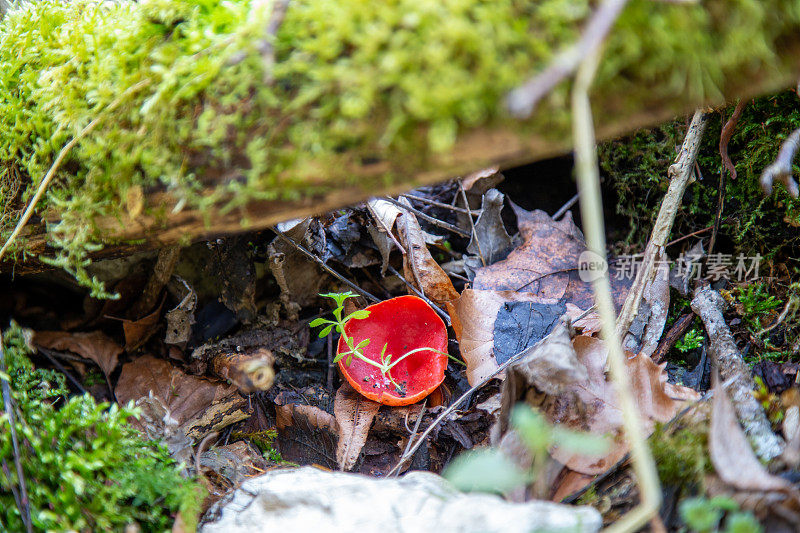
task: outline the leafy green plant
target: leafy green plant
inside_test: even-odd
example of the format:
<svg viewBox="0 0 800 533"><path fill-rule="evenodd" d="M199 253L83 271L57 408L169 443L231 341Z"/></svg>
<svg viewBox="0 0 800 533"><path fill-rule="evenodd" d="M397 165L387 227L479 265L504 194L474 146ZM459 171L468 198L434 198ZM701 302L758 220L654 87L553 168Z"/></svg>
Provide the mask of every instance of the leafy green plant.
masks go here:
<svg viewBox="0 0 800 533"><path fill-rule="evenodd" d="M20 441L20 450L34 529L51 531L120 531L128 524L136 523L143 531L154 532L169 531L179 511L190 529L195 522L203 496L202 489L194 480L182 478L181 470L162 445L142 439L127 420L138 413L136 409L96 402L88 395L65 398L64 376L53 371L36 369L27 356L29 350L23 330L13 325L5 334L5 353L14 402L17 408L15 428ZM0 470L0 531L24 531L23 525L13 492L19 481L14 468ZM14 460L8 417L5 413L0 416L0 461L11 466Z"/></svg>
<svg viewBox="0 0 800 533"><path fill-rule="evenodd" d="M777 308L781 307L783 302L774 296L770 295L765 283L753 283L746 286L738 288L736 297L743 309L743 317L748 324L759 329L762 326L761 319L764 315Z"/></svg>
<svg viewBox="0 0 800 533"><path fill-rule="evenodd" d="M693 531L697 533L709 533L713 531L720 531L719 526L725 512L729 513L725 524L725 528L721 530L725 533L761 533L763 529L752 513L739 511L739 504L730 498L723 497L701 498L690 498L682 501L679 506L679 512L686 525Z"/></svg>
<svg viewBox="0 0 800 533"><path fill-rule="evenodd" d="M527 472L515 464L499 450L494 448L485 448L469 451L459 456L448 465L443 474L454 486L463 491L503 493L537 479L544 468L550 447L557 446L585 455L601 455L608 449L609 443L607 439L586 433L573 431L559 426L552 425L538 412L526 405L520 404L513 409L511 419L511 425L531 454L532 466Z"/></svg>
<svg viewBox="0 0 800 533"><path fill-rule="evenodd" d="M676 349L682 353L685 353L701 347L703 343L704 334L702 330L698 328L692 328L685 334L683 338L678 340L675 345Z"/></svg>
<svg viewBox="0 0 800 533"><path fill-rule="evenodd" d="M375 361L366 356L363 351L372 341L368 338L357 341L346 332L345 327L348 321L368 318L370 312L366 310L356 310L343 318L344 304L347 299L357 296L350 291L340 293L331 293L321 294L321 296L333 299L337 306L333 309L334 320L328 320L320 317L315 319L310 323L310 327L323 327L318 336L322 338L330 334L333 328L342 336L347 346L347 350L337 354L333 361L337 363L345 357L345 364L350 367L353 357L379 369L383 377L393 384L399 392L403 388L391 375L391 370L406 358L414 354L426 351L430 351L444 355L460 363L457 359L452 358L449 354L430 347L422 347L407 351L395 359L392 353L386 353L388 344L384 344L380 354L380 361Z"/></svg>

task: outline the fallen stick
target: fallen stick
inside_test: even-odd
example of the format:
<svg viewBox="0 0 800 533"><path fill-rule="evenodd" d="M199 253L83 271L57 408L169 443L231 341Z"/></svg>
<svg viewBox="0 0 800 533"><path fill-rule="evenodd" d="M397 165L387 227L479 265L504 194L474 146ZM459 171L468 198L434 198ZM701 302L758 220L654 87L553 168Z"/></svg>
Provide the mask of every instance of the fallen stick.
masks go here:
<svg viewBox="0 0 800 533"><path fill-rule="evenodd" d="M692 180L692 174L702 138L709 116L704 110L696 110L676 161L668 169L670 184L664 198L644 253L642 262L617 320L617 335L623 340L638 312L646 286L653 281L658 270L655 268L658 262L664 258L664 251L679 207L686 188Z"/></svg>
<svg viewBox="0 0 800 533"><path fill-rule="evenodd" d="M229 352L216 354L209 360L209 368L214 375L224 380L228 380L239 388L241 392L247 394L259 391L266 391L273 385L275 377L273 366L274 362L274 357L268 349L262 347L251 353Z"/></svg>
<svg viewBox="0 0 800 533"><path fill-rule="evenodd" d="M692 309L702 320L709 337L709 352L714 368L718 369L723 382L730 383L728 390L738 418L758 457L763 460L770 460L780 455L785 445L783 440L772 431L771 426L761 406L752 393L755 388L755 383L748 368L739 351L722 313L725 303L721 295L707 285L701 285L696 289L691 305Z"/></svg>
<svg viewBox="0 0 800 533"><path fill-rule="evenodd" d="M793 178L792 162L800 146L800 129L797 129L789 135L780 148L779 153L775 161L764 170L760 179L760 183L764 193L768 196L772 194L773 190L773 182L777 182L782 183L793 198L797 198L800 191L797 183Z"/></svg>

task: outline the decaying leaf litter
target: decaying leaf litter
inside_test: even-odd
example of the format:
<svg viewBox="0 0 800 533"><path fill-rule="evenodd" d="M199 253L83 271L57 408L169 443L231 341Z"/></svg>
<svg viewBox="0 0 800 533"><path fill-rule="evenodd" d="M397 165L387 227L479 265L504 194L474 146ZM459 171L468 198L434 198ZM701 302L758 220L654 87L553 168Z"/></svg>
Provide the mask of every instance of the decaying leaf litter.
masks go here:
<svg viewBox="0 0 800 533"><path fill-rule="evenodd" d="M666 172L671 182L635 276L627 276L621 259L609 263L611 302L619 313L617 328L625 353L623 371L631 390L621 389L609 376L614 342L602 334L603 311L582 260L597 240L585 239L568 208L553 216L539 209L525 210L496 188L503 179L498 169L487 169L457 180L316 217L282 223L270 231L230 237L94 265L95 274L120 295L117 301L98 302L89 298L62 311L27 309L18 315L38 356L64 373L76 389L140 409L133 424L146 438L163 442L188 476L198 476L208 492L203 504L209 532L224 522L232 492L268 471L287 478L299 464L318 468L295 470L313 485L324 470L342 470L386 479L413 470L443 472L459 489L498 492L515 503L543 500L596 503L625 483L604 518L608 524L640 500L630 469L637 466L624 404L629 393L645 435L663 435L696 422L711 465L698 486L680 489L710 497L708 508L727 511L727 521L755 516L771 528L800 528L800 502L793 479L800 461L800 394L787 376L798 376L797 366L760 363L755 381L731 327L752 319L752 290L712 276L694 278L667 255L667 240L687 185L698 176L697 155L709 111L697 111L674 163ZM329 329L324 336L312 323L331 314L323 294L342 294L353 291L343 308L348 316L373 303L406 294L422 299L449 327L449 362L442 384L422 401L402 406L382 405L362 395L339 375L340 330ZM661 360L679 342L687 342L693 311L707 332L700 362L680 377ZM790 165L797 146L796 132L788 137L774 165L765 169L761 182L767 193L777 181L797 196ZM512 109L527 113L541 95L540 78L512 95ZM670 285L692 302L669 332ZM652 517L652 529L692 526L686 506L681 506L683 523L667 512ZM794 296L764 324L759 333L768 333L796 311ZM595 19L602 36L625 2L609 2ZM700 240L687 240L685 249L708 266L713 257ZM719 147L725 166L737 177L726 148L736 119L724 127ZM575 528L598 529L588 508L575 507ZM29 296L23 288L8 295L11 309L27 308ZM738 301L740 318L726 322L725 303ZM718 215L708 246L713 249L719 226ZM396 493L402 499L429 481ZM586 57L568 68L581 74ZM701 386L713 374L713 389ZM773 460L769 472L759 460ZM405 388L391 380L401 397Z"/></svg>
<svg viewBox="0 0 800 533"><path fill-rule="evenodd" d="M614 386L607 376L608 364L590 283L582 278L578 261L587 245L569 210L557 220L540 210L524 210L496 188L503 176L494 168L460 180L417 190L390 201L382 198L339 212L282 224L280 230L218 240L95 267L121 298L99 305L90 299L56 319L25 317L33 330L32 343L78 384L99 373L105 387L88 388L95 394L138 406L141 416L132 422L148 439L160 439L189 475L200 475L209 493L204 509L249 479L268 471L306 464L382 477L412 470L446 471L458 454L470 466L470 453L497 449L516 483L503 489L515 502L534 498L560 501L625 472L629 449ZM420 297L451 325L449 351L464 363L450 362L444 383L423 401L404 407L383 406L361 395L339 376L335 363L336 333L318 339L311 321L330 312L320 293L348 291L359 297L348 301L347 313L402 293ZM665 330L671 273L663 268L639 270L651 281L625 276L619 262L610 264L615 305L622 311L641 292L626 344L628 373L637 407L648 435L660 423L668 426L697 405L702 393L669 379L665 364L650 360ZM746 435L782 444L750 390L754 388L748 367L736 361L736 342L725 336L724 317L700 296L722 297L708 286L700 286L692 306L709 328L712 368L718 368L729 389L717 387L714 395L733 395L735 410L714 407L710 414L709 454L718 474L712 490L786 494L763 505L791 508L790 482L755 471L749 478L759 486L737 486L735 471L740 450L732 454L726 435L740 426L731 413L738 413ZM535 410L552 435L540 451L525 444L531 437L514 420L520 405ZM599 447L576 446L559 431L602 438ZM787 435L787 449L800 450L799 430ZM503 209L512 215L517 231L504 220ZM668 227L658 238L662 258ZM742 508L763 511L752 499ZM737 436L737 446L748 446L746 438ZM57 325L52 330L37 326L37 322ZM798 417L787 412L787 424Z"/></svg>

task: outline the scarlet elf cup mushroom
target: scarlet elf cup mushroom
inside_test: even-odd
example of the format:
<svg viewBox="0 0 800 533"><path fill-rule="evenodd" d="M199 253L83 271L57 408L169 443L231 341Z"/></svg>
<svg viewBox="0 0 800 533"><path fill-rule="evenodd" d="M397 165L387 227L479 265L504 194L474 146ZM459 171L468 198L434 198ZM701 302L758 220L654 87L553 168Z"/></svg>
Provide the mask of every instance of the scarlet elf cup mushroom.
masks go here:
<svg viewBox="0 0 800 533"><path fill-rule="evenodd" d="M386 405L399 406L411 404L423 399L442 383L447 362L447 332L444 322L426 302L415 296L400 296L364 308L370 314L364 318L347 320L337 348L338 364L347 381L365 397ZM360 354L376 364L371 364L359 357L350 357L352 347L362 344ZM349 346L346 337L352 339Z"/></svg>

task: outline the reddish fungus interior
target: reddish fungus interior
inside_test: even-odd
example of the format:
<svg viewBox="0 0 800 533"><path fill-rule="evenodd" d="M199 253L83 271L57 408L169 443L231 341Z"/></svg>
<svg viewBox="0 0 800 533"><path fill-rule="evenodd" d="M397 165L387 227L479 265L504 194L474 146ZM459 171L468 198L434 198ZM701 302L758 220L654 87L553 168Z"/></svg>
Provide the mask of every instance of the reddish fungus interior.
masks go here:
<svg viewBox="0 0 800 533"><path fill-rule="evenodd" d="M367 338L372 339L363 352L370 359L380 363L383 346L387 345L385 354L392 354L392 361L396 361L408 351L426 347L445 352L447 348L447 333L443 321L427 303L414 296L402 296L369 306L370 316L364 319L350 320L346 325L346 330L356 343ZM425 350L411 355L404 359L391 370L390 374L400 388L383 376L380 369L353 357L348 367L346 363L347 357L340 360L339 365L351 385L368 398L391 405L402 405L415 402L425 397L443 381L447 360L447 356L429 350ZM340 338L338 352L347 351L345 342Z"/></svg>

